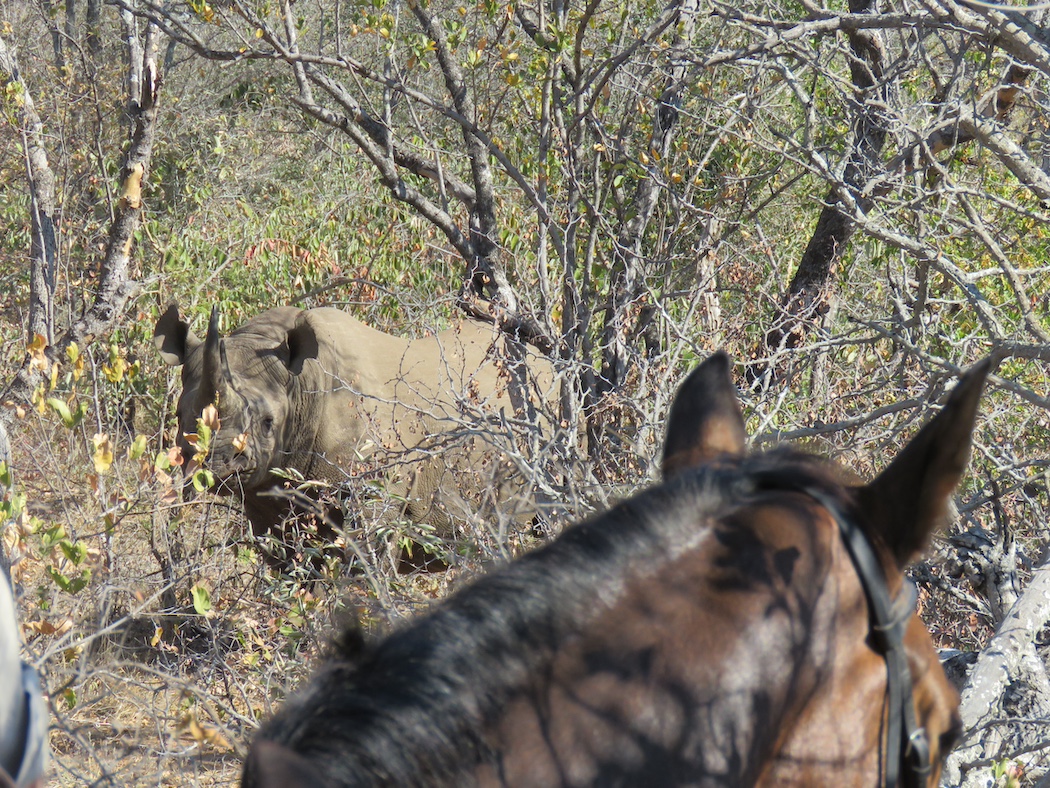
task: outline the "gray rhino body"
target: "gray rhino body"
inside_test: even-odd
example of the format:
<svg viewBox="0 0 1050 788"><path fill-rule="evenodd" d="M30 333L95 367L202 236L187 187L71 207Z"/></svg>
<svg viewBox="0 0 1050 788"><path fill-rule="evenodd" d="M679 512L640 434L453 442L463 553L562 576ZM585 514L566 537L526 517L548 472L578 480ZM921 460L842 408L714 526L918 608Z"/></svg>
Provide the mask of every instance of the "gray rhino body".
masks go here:
<svg viewBox="0 0 1050 788"><path fill-rule="evenodd" d="M184 436L195 433L203 407L216 401L221 424L212 441L206 464L216 477L216 492L239 496L254 534L282 537L287 516L309 508L287 494L287 480L273 473L274 469L290 469L305 478L338 485L363 466L381 467L404 501L402 514L415 522L447 528L448 517L439 500L439 492L453 482L457 464L492 462L491 456L479 448L477 438L450 437L460 429L464 404L494 413L513 410L492 350L499 337L493 327L467 321L431 337L407 340L378 331L336 308L275 308L260 314L224 338L219 336L215 311L204 342L195 337L172 304L158 322L154 341L166 364L182 366L183 390L178 403L179 444L187 460L195 453ZM328 524L341 525L337 512L327 511ZM287 562L269 557L280 566Z"/></svg>

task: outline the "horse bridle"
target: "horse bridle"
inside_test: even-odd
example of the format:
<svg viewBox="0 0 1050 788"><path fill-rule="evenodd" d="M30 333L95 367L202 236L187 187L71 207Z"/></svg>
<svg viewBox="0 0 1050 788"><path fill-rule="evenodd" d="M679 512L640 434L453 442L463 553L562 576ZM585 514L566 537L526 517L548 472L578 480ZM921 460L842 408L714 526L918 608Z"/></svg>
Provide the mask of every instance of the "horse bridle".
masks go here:
<svg viewBox="0 0 1050 788"><path fill-rule="evenodd" d="M916 587L910 579L905 578L902 590L895 601L891 599L882 566L867 536L858 525L845 515L838 504L824 491L807 486L803 491L828 510L836 521L842 538L856 570L868 601L872 622L872 637L875 648L884 656L887 666L888 713L883 785L887 788L896 788L899 777L908 788L918 788L925 785L931 772L930 746L925 729L917 724L913 695L914 687L903 642L905 633L916 603Z"/></svg>

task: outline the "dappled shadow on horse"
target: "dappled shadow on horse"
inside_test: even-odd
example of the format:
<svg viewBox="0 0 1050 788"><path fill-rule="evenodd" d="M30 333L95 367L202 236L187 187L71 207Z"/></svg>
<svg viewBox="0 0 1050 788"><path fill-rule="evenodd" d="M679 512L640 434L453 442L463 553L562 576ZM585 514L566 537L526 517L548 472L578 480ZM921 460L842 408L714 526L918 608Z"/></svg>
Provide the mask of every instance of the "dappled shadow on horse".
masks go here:
<svg viewBox="0 0 1050 788"><path fill-rule="evenodd" d="M936 785L942 761L958 730L957 697L943 674L903 573L944 518L949 496L965 469L978 400L990 364L979 364L963 377L939 413L871 484L852 486L832 464L785 448L750 456L726 356L716 353L681 385L668 420L663 483L572 529L550 544L477 581L381 641L370 643L350 629L338 654L258 732L245 766L244 785L356 786L811 785Z"/></svg>

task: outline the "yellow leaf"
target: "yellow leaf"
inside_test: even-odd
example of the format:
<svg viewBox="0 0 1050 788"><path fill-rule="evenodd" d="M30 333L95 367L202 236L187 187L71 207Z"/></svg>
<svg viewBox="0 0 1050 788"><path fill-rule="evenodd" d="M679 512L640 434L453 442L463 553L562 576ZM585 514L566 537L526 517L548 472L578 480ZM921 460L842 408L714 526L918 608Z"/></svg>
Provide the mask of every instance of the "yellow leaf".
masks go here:
<svg viewBox="0 0 1050 788"><path fill-rule="evenodd" d="M45 619L29 621L25 622L23 625L26 630L43 635L62 635L71 630L73 625L72 619L67 618L56 624Z"/></svg>
<svg viewBox="0 0 1050 788"><path fill-rule="evenodd" d="M151 647L156 647L160 641L163 635L163 631L162 627L157 626L155 632L150 642Z"/></svg>
<svg viewBox="0 0 1050 788"><path fill-rule="evenodd" d="M241 433L233 439L232 444L234 451L240 453L245 451L247 447L247 433Z"/></svg>
<svg viewBox="0 0 1050 788"><path fill-rule="evenodd" d="M222 733L215 728L201 723L197 718L195 710L190 710L185 714L180 722L180 728L191 736L198 745L203 747L206 743L221 751L228 751L232 747Z"/></svg>
<svg viewBox="0 0 1050 788"><path fill-rule="evenodd" d="M108 381L112 383L119 383L123 378L127 368L127 364L124 358L117 356L111 365L109 364L103 366L103 372Z"/></svg>
<svg viewBox="0 0 1050 788"><path fill-rule="evenodd" d="M93 460L94 466L97 473L102 474L107 473L112 466L114 459L113 447L108 435L104 433L98 433L93 438L94 453Z"/></svg>
<svg viewBox="0 0 1050 788"><path fill-rule="evenodd" d="M72 366L72 376L74 381L78 380L82 377L84 370L84 359L80 352L77 344L74 342L67 347L66 354Z"/></svg>
<svg viewBox="0 0 1050 788"><path fill-rule="evenodd" d="M30 357L30 369L43 372L48 369L49 363L45 351L48 346L46 339L42 334L35 334L33 339L27 345L27 351Z"/></svg>
<svg viewBox="0 0 1050 788"><path fill-rule="evenodd" d="M147 448L148 444L146 437L140 434L141 435L137 435L127 452L129 459L136 460L143 456Z"/></svg>

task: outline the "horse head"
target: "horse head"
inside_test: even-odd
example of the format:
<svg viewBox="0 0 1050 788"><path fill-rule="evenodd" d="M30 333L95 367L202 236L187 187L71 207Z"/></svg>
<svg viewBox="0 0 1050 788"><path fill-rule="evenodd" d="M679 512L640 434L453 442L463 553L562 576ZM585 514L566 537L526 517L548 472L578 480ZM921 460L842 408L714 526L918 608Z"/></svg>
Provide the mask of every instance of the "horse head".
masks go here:
<svg viewBox="0 0 1050 788"><path fill-rule="evenodd" d="M826 460L787 449L751 454L726 355L716 353L683 382L669 414L663 464L666 481L566 531L555 541L478 580L379 641L362 644L360 636L342 638L358 646L336 656L258 733L243 774L245 786L296 785L471 785L936 786L940 765L958 732L957 697L940 667L930 636L916 614L905 571L945 519L950 497L966 466L979 397L991 364L983 361L964 375L939 412L871 483L857 484Z"/></svg>

